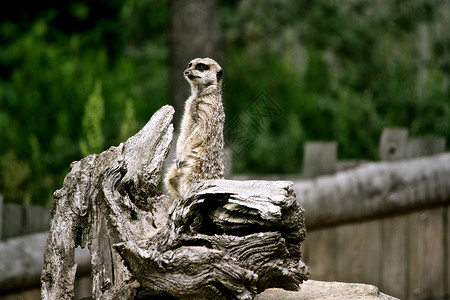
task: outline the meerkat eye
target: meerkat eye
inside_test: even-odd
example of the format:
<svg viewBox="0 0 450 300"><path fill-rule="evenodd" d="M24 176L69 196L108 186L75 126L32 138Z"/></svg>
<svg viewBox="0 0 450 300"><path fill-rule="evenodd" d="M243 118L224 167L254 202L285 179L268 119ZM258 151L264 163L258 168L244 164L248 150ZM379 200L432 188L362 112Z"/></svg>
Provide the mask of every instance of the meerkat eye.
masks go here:
<svg viewBox="0 0 450 300"><path fill-rule="evenodd" d="M201 63L198 63L195 68L197 70L202 70L200 71L208 70L209 68L209 66L205 64Z"/></svg>
<svg viewBox="0 0 450 300"><path fill-rule="evenodd" d="M192 65L192 63L189 63L188 66L189 69Z"/></svg>

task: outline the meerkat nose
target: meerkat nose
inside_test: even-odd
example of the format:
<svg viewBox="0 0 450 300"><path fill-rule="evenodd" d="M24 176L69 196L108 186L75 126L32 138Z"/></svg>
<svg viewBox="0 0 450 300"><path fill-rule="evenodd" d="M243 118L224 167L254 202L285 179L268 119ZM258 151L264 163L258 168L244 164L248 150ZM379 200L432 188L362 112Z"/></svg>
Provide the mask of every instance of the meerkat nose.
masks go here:
<svg viewBox="0 0 450 300"><path fill-rule="evenodd" d="M190 71L189 70L185 70L184 73L185 77L186 76L190 75Z"/></svg>

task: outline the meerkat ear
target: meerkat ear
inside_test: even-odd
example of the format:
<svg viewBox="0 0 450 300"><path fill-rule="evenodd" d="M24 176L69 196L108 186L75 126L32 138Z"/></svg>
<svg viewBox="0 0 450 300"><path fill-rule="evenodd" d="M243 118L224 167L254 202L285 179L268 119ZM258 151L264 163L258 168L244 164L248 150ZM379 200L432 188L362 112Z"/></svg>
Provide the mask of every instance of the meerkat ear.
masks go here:
<svg viewBox="0 0 450 300"><path fill-rule="evenodd" d="M216 75L217 79L217 80L221 80L223 76L223 70L219 70Z"/></svg>

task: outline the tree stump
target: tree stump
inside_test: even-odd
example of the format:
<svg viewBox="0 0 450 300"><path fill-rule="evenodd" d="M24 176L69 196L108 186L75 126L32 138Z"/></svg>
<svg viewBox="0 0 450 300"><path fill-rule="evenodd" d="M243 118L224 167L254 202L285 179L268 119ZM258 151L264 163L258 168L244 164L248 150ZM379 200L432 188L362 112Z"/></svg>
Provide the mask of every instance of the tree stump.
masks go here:
<svg viewBox="0 0 450 300"><path fill-rule="evenodd" d="M300 244L306 236L303 209L297 204L291 182L212 180L193 186L185 198L173 200L161 193L157 187L160 182L162 167L169 150L173 134L172 118L174 111L171 106L165 106L157 111L141 131L124 143L98 154L94 154L72 164L70 173L66 177L62 188L54 193L55 201L52 211L51 227L47 242L41 279L42 284L41 299L73 299L76 267L74 260L74 248L88 246L91 254L93 290L93 299L138 299L141 294L151 291L169 294L179 299L252 299L257 294L272 286L297 291L301 283L309 278L309 269L301 260Z"/></svg>

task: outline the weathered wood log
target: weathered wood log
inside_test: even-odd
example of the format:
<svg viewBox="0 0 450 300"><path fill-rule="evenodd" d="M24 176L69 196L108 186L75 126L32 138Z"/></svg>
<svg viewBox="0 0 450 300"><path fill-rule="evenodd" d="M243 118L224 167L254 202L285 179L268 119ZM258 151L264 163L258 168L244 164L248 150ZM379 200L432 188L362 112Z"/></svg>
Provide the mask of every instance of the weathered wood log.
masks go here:
<svg viewBox="0 0 450 300"><path fill-rule="evenodd" d="M134 299L145 288L170 294L181 299L195 298L214 299L251 299L258 293L269 287L279 287L296 291L300 284L309 277L308 268L301 261L300 243L304 240L306 234L302 207L297 204L291 182L245 181L216 180L204 182L192 188L185 199L172 200L158 191L162 166L169 150L173 132L172 124L173 107L167 106L159 110L141 131L125 143L96 155L91 155L71 165L71 171L65 178L63 188L55 192L55 203L52 209L52 220L45 253L41 278L43 299L72 299L76 266L73 256L74 247L88 245L91 254L93 289L93 299Z"/></svg>
<svg viewBox="0 0 450 300"><path fill-rule="evenodd" d="M309 277L308 268L301 261L300 245L306 234L302 209L296 203L291 182L209 180L190 192L189 196L184 199L178 199L174 204L168 224L152 238L142 243L130 241L114 246L129 264L132 272L142 285L167 291L180 299L204 298L209 299L252 299L255 295L270 287L279 287L289 290L298 290L300 284Z"/></svg>
<svg viewBox="0 0 450 300"><path fill-rule="evenodd" d="M296 181L293 187L298 196L299 204L303 206L306 211L306 217L308 229L327 226L390 214L410 211L416 209L441 205L450 201L450 152L427 157L392 162L368 163L354 169L343 171L331 176L324 176L309 180Z"/></svg>
<svg viewBox="0 0 450 300"><path fill-rule="evenodd" d="M167 220L167 210L172 200L160 193L156 188L160 180L161 169L172 139L173 127L171 123L174 108L166 106L155 113L142 130L123 144L109 149L98 155L94 154L71 164L71 171L65 178L63 188L54 193L55 201L52 211L51 227L44 256L44 264L41 277L42 287L42 299L73 299L74 295L73 291L76 267L73 256L74 248L78 245L84 247L87 243L90 251L93 273L93 295L95 299L133 298L139 285L124 265L120 256L111 248L112 244L134 239L142 239L152 236Z"/></svg>

